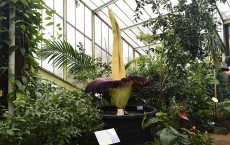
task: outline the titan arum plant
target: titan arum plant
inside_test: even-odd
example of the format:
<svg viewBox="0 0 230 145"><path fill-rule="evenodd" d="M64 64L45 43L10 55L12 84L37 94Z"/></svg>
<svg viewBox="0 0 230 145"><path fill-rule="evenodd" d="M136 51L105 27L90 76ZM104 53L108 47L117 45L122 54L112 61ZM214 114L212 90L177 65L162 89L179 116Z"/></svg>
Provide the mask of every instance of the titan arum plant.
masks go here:
<svg viewBox="0 0 230 145"><path fill-rule="evenodd" d="M93 94L97 93L104 94L109 94L112 98L114 104L117 108L117 115L122 115L126 114L124 109L127 104L130 94L131 96L132 86L134 84L143 84L147 82L149 78L137 76L132 76L126 77L125 67L123 59L121 40L121 33L120 28L114 16L113 12L110 8L109 10L109 15L112 27L113 35L113 42L112 63L112 77L97 78L89 83L86 87L85 92Z"/></svg>

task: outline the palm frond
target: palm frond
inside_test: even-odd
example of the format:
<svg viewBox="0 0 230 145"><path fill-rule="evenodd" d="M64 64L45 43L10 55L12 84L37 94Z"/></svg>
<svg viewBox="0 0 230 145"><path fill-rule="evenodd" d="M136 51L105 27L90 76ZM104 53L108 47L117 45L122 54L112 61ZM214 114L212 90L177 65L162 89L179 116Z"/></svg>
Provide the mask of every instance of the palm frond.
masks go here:
<svg viewBox="0 0 230 145"><path fill-rule="evenodd" d="M39 54L38 54L41 59L48 59L48 63L52 61L52 65L59 68L64 66L67 65L67 68L72 69L70 70L74 73L77 73L81 71L86 69L90 69L95 68L95 66L93 58L86 54L81 52L79 52L75 49L73 48L71 44L65 41L51 41L47 46L39 51ZM82 45L78 46L81 47L82 47Z"/></svg>

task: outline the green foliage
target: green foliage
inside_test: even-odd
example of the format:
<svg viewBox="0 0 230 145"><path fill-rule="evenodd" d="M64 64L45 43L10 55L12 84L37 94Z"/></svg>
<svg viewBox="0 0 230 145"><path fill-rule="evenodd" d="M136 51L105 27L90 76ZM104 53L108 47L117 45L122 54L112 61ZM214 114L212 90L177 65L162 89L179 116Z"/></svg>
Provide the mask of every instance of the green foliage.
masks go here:
<svg viewBox="0 0 230 145"><path fill-rule="evenodd" d="M162 112L157 112L156 117L152 117L147 119L145 115L145 117L143 121L143 126L147 127L152 124L154 124L156 134L154 137L155 142L151 144L173 145L198 145L202 144L206 145L210 145L213 143L213 139L208 135L206 131L202 133L194 126L187 127L192 129L187 129L183 127L183 124L178 124L182 121L176 119L172 112L168 116L167 114ZM180 118L185 120L185 118L183 117L187 116L185 114ZM192 123L188 121L190 120L186 120L188 123Z"/></svg>
<svg viewBox="0 0 230 145"><path fill-rule="evenodd" d="M212 14L216 9L215 5L217 1L210 1L208 0L187 2L187 0L178 2L178 4L174 4L169 0L162 0L164 1L156 0L150 1L136 0L137 5L136 12L136 19L140 18L142 14L142 10L146 6L151 6L152 12L158 15L156 18L148 20L144 25L151 28L152 32L151 34L145 34L141 33L137 38L148 44L153 44L160 41L161 45L150 49L153 52L147 54L153 54L155 58L151 58L151 55L145 62L149 64L140 65L139 70L145 73L152 71L152 76L157 76L160 80L152 80L154 85L152 88L157 89L156 93L149 93L158 98L158 104L167 104L170 97L168 96L175 96L186 97L194 92L189 92L187 83L191 82L188 78L190 74L186 71L190 69L198 67L199 63L205 60L209 55L211 57L211 61L217 65L219 65L222 47L221 42L216 32L216 26L215 19ZM215 80L209 72L205 77L204 82L201 78L197 77L198 81L200 81L198 85L204 87L204 93L207 94L210 89L211 80ZM203 77L207 71L202 71L201 76ZM144 71L145 68L151 71ZM195 83L195 79L191 80ZM153 91L150 89L145 89L148 90ZM150 70L155 69L157 70Z"/></svg>
<svg viewBox="0 0 230 145"><path fill-rule="evenodd" d="M48 62L52 61L52 64L57 67L65 67L65 64L69 70L70 73L73 74L75 79L80 80L84 80L83 81L96 78L101 77L104 75L108 76L110 74L111 70L111 69L108 64L103 63L102 64L101 59L94 59L85 53L85 49L84 49L82 44L77 45L78 49L74 49L70 43L63 41L50 41L45 48L40 50L39 52L39 56L43 59L48 59Z"/></svg>
<svg viewBox="0 0 230 145"><path fill-rule="evenodd" d="M1 10L0 15L0 25L1 23L0 32L0 43L1 41L0 50L0 67L3 67L8 65L8 57L12 52L16 52L17 56L22 56L23 58L24 59L19 61L24 65L20 68L21 70L20 74L25 73L31 73L31 68L35 69L38 67L38 63L35 59L34 54L36 54L36 50L38 49L38 45L41 41L45 41L43 37L44 34L40 32L43 29L42 24L42 19L40 11L44 10L48 12L52 11L50 10L46 7L45 8L45 4L43 0L18 0L12 1L6 0L2 0L0 6ZM9 15L9 7L10 3L15 6L16 16L12 20L16 21L15 22L15 46L12 46L10 50L9 47L8 49L10 40L8 32L9 32L9 21L10 21L8 17ZM48 15L49 16L53 14Z"/></svg>
<svg viewBox="0 0 230 145"><path fill-rule="evenodd" d="M10 116L7 111L4 114L0 121L0 132L1 136L0 139L1 143L6 144L18 144L29 145L33 144L36 145L55 145L77 144L82 145L91 145L95 143L94 136L93 132L101 128L101 122L99 113L97 108L93 106L91 97L82 93L73 93L55 89L52 84L37 80L36 83L36 87L30 83L26 86L19 83L17 83L20 88L17 92L17 98L14 102L15 108L14 115ZM29 86L33 86L30 91L25 88Z"/></svg>
<svg viewBox="0 0 230 145"><path fill-rule="evenodd" d="M175 145L175 144L177 140L177 135L173 134L173 133L170 129L173 127L169 128L163 128L165 129L161 130L160 135L160 140L162 144L163 145Z"/></svg>
<svg viewBox="0 0 230 145"><path fill-rule="evenodd" d="M230 102L229 100L225 100L227 101L217 102L217 103L212 101L210 102L209 103L210 106L212 110L213 120L216 125L217 123L217 126L221 126L226 127L225 121L228 120L229 120L230 116Z"/></svg>
<svg viewBox="0 0 230 145"><path fill-rule="evenodd" d="M209 98L205 96L192 96L194 97L189 97L186 101L186 110L187 108L189 118L193 125L197 126L198 129L202 131L209 130L209 131L214 127L212 123L213 119L212 115L212 111L210 107L209 102L210 98Z"/></svg>
<svg viewBox="0 0 230 145"><path fill-rule="evenodd" d="M184 59L186 64L190 59L203 58L209 54L209 52L213 52L212 50L220 47L217 42L211 43L211 39L217 39L217 36L215 34L216 28L215 19L212 14L216 8L215 4L219 0L209 1L211 0L195 1L187 2L187 0L183 1L179 1L179 3L175 5L169 0L164 0L162 1L158 0L148 1L136 0L137 5L136 12L136 19L140 18L142 14L142 10L146 5L150 5L153 13L158 15L155 19L151 19L144 25L152 28L152 40L156 41L160 41L165 49L165 53L167 57L167 62L173 64L174 68L177 63L179 59ZM179 62L184 66L183 61ZM164 14L166 10L169 13Z"/></svg>
<svg viewBox="0 0 230 145"><path fill-rule="evenodd" d="M187 135L187 138L190 144L193 145L212 145L214 140L214 139L210 137L211 136L206 133L208 132L201 133L199 130L198 131L194 125L190 130L186 129L182 129L185 131L184 134L186 137Z"/></svg>

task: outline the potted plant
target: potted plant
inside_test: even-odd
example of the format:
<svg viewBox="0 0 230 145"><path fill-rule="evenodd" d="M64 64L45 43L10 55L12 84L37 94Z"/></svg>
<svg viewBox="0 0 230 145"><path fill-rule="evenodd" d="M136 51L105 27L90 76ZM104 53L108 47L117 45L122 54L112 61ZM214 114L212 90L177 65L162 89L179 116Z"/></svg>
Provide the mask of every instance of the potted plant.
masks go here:
<svg viewBox="0 0 230 145"><path fill-rule="evenodd" d="M130 95L132 91L132 86L135 84L144 84L148 82L148 78L144 77L136 76L130 76L126 77L125 67L124 65L121 44L121 35L119 26L117 22L111 9L109 9L109 14L112 26L113 34L113 43L112 66L112 77L97 78L89 83L86 87L85 92L94 95L98 93L105 95L106 94L110 95L115 106L106 106L100 107L104 113L102 114L103 120L107 125L108 128L115 128L120 139L122 144L127 145L142 143L149 140L151 135L150 134L150 129L142 130L141 123L144 116L144 112L146 112L146 116L151 116L155 115L155 109L153 108L142 106L126 106Z"/></svg>

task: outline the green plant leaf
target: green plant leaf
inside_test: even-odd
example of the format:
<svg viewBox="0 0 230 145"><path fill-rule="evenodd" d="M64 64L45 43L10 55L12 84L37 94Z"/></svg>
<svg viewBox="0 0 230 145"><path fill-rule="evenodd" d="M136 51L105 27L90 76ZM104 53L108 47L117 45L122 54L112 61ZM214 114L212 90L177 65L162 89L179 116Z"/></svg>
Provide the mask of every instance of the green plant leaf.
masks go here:
<svg viewBox="0 0 230 145"><path fill-rule="evenodd" d="M56 11L57 10L46 10L46 14L49 16L53 15Z"/></svg>
<svg viewBox="0 0 230 145"><path fill-rule="evenodd" d="M29 18L29 15L25 13L24 12L24 16L27 18Z"/></svg>
<svg viewBox="0 0 230 145"><path fill-rule="evenodd" d="M29 2L28 4L27 0L20 0L25 6L29 6Z"/></svg>
<svg viewBox="0 0 230 145"><path fill-rule="evenodd" d="M14 134L14 132L12 130L8 129L7 131L6 129L6 134L13 136Z"/></svg>
<svg viewBox="0 0 230 145"><path fill-rule="evenodd" d="M224 110L230 112L230 107L223 107Z"/></svg>
<svg viewBox="0 0 230 145"><path fill-rule="evenodd" d="M146 121L144 121L143 126L143 128L145 128L152 124L159 122L162 122L164 120L154 117L150 117L152 118L146 119Z"/></svg>
<svg viewBox="0 0 230 145"><path fill-rule="evenodd" d="M53 19L49 16L45 18L45 20L49 20Z"/></svg>
<svg viewBox="0 0 230 145"><path fill-rule="evenodd" d="M169 127L173 134L178 135L179 133L176 129L170 126Z"/></svg>
<svg viewBox="0 0 230 145"><path fill-rule="evenodd" d="M164 129L160 131L160 140L162 144L163 145L175 145L176 141L177 143L177 137L179 136L174 135L170 129L166 128L164 128Z"/></svg>
<svg viewBox="0 0 230 145"><path fill-rule="evenodd" d="M50 22L46 24L46 26L50 26L54 24L54 22Z"/></svg>
<svg viewBox="0 0 230 145"><path fill-rule="evenodd" d="M21 26L20 24L20 28L25 32L26 28L26 26L22 24Z"/></svg>
<svg viewBox="0 0 230 145"><path fill-rule="evenodd" d="M9 54L10 54L15 51L18 47L19 46L14 46L16 45L9 47L8 51L6 52Z"/></svg>

